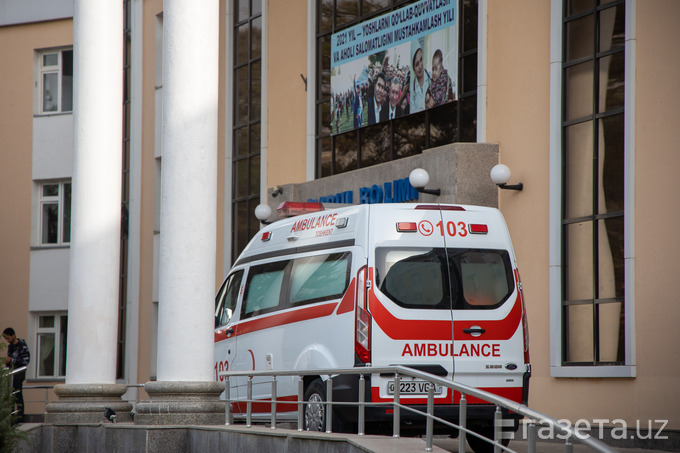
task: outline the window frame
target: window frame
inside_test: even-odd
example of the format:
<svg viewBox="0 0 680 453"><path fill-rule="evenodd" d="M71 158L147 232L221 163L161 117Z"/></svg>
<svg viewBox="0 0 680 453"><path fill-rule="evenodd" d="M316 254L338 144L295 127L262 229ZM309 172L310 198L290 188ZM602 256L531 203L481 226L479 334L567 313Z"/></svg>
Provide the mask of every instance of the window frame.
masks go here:
<svg viewBox="0 0 680 453"><path fill-rule="evenodd" d="M31 351L31 362L33 365L34 378L38 380L61 380L66 378L66 365L67 357L66 353L68 338L68 311L47 311L45 312L35 312L32 314L34 318L34 328L33 337L35 340L35 346L34 351ZM54 359L53 366L56 373L40 375L41 367L41 362L40 358L41 350L41 346L40 337L47 335L54 335ZM40 320L44 317L54 317L54 325L51 327L40 327Z"/></svg>
<svg viewBox="0 0 680 453"><path fill-rule="evenodd" d="M36 64L37 72L35 85L37 89L36 98L36 115L73 114L73 47L62 47L58 48L47 49L38 51L36 57ZM49 74L57 74L57 97L55 110L45 110L45 76ZM71 80L70 84L71 88L71 109L63 109L64 95L64 52L71 52ZM45 57L53 54L57 54L57 63L54 65L44 65Z"/></svg>
<svg viewBox="0 0 680 453"><path fill-rule="evenodd" d="M71 224L72 184L71 178L62 180L57 180L41 181L37 183L38 196L37 197L37 208L38 210L36 218L38 223L37 227L37 243L39 247L53 247L66 246L70 245L71 234L70 230ZM44 242L45 215L44 206L57 204L57 242ZM51 185L58 185L58 194L55 196L48 196L44 195L44 191L45 187ZM68 216L68 240L65 240L66 220ZM66 186L70 187L68 192L71 194L68 200L66 198Z"/></svg>
<svg viewBox="0 0 680 453"><path fill-rule="evenodd" d="M240 0L230 3L232 10L230 57L231 88L232 102L230 115L232 152L229 171L231 178L230 196L231 228L231 262L235 262L240 253L259 229L260 225L254 214L254 209L261 201L261 187L264 157L261 151L263 137L262 132L263 125L262 106L265 85L264 81L266 59L262 57L265 51L265 40L264 8L260 0ZM239 55L239 29L247 29L247 56ZM247 94L240 90L238 85L239 77L243 72L246 76ZM253 47L256 28L259 22L259 49ZM259 68L259 87L255 86L254 68ZM239 153L239 141L245 142L245 153ZM239 106L245 107L245 112L239 112ZM255 91L259 96L259 103L254 95ZM239 7L245 8L240 12Z"/></svg>
<svg viewBox="0 0 680 453"><path fill-rule="evenodd" d="M564 116L565 108L563 81L566 57L563 52L566 46L564 34L566 5L563 0L551 0L551 65L550 96L550 236L550 376L555 377L620 377L627 378L636 376L635 339L635 307L634 264L635 258L634 235L634 214L635 108L634 88L635 84L635 22L636 0L625 0L625 36L624 53L625 59L624 78L625 82L624 119L624 229L624 284L626 289L623 302L624 324L624 359L622 364L570 364L563 361L565 337L563 331L565 321L564 312L564 259L563 217L565 202L563 179L564 130L566 121ZM622 0L608 3L607 5L620 4ZM592 113L599 120L600 116L596 111Z"/></svg>

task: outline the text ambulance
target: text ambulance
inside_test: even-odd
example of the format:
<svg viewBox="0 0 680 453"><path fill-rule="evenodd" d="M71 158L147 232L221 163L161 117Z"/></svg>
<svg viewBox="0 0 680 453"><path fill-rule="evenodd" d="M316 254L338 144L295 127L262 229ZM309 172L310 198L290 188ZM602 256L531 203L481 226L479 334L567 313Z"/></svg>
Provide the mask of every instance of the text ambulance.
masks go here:
<svg viewBox="0 0 680 453"><path fill-rule="evenodd" d="M523 403L527 400L530 371L526 317L518 271L507 227L500 212L494 208L437 204L366 204L284 218L264 228L252 239L234 265L216 296L215 377L227 370L298 370L401 365L449 378ZM492 434L493 406L468 396L468 424L480 433ZM375 375L367 379L367 401L392 402L395 376ZM437 416L457 421L459 395L438 387L435 397ZM400 386L401 404L425 406L427 386L422 382L403 379ZM334 377L333 400L357 401L358 377ZM272 380L254 378L253 399L264 401L253 405L254 412L268 413ZM313 401L325 400L325 375L305 379L305 399ZM325 430L324 406L306 404L306 429ZM278 401L296 401L298 383L292 378L278 378ZM393 420L388 406L366 408L366 421L375 425ZM246 378L232 378L230 393L232 399L246 399ZM356 421L356 408L334 406L334 414L348 426ZM405 426L422 423L422 418L402 410ZM279 403L276 409L295 418L296 405ZM303 210L308 204L287 203L282 208ZM244 412L246 404L232 403L234 413Z"/></svg>

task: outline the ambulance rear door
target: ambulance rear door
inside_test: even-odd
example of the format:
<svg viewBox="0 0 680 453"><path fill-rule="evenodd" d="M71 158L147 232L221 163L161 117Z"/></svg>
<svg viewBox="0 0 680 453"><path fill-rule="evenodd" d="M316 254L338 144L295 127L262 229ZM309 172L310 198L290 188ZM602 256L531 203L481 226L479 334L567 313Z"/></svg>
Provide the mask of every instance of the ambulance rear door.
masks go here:
<svg viewBox="0 0 680 453"><path fill-rule="evenodd" d="M451 377L453 369L452 318L452 302L445 239L438 227L443 219L439 205L415 204L371 205L369 240L370 245L368 271L371 284L368 291L369 309L372 318L371 331L371 362L373 366L403 365L444 377ZM406 378L400 383L401 400L405 404L425 404L428 387L423 381ZM394 376L372 376L372 402L392 401L394 393ZM435 403L451 403L453 397L446 388L437 387L435 391Z"/></svg>
<svg viewBox="0 0 680 453"><path fill-rule="evenodd" d="M461 210L442 209L442 223L434 226L434 235L441 235L445 243L449 269L453 312L453 356L454 380L472 386L521 402L523 397L523 377L526 370L525 357L523 307L514 254L507 228L501 214L497 209L464 205ZM469 397L468 403L480 402Z"/></svg>

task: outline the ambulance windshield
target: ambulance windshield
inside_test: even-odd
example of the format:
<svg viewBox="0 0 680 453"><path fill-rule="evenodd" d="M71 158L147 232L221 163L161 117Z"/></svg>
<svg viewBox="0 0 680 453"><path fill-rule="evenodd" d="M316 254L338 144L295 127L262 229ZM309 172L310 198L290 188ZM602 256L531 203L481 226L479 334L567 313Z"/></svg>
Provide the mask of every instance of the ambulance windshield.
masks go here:
<svg viewBox="0 0 680 453"><path fill-rule="evenodd" d="M376 284L379 290L397 304L405 308L424 309L493 309L503 304L511 294L514 288L509 256L506 250L422 248L377 248L376 253Z"/></svg>

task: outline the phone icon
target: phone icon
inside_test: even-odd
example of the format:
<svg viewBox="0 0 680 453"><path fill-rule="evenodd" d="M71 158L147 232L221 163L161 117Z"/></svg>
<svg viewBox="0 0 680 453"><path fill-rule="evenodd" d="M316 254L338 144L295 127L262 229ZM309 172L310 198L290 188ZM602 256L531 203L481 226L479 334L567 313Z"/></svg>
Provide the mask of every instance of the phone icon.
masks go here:
<svg viewBox="0 0 680 453"><path fill-rule="evenodd" d="M418 230L422 235L426 236L430 236L433 232L433 227L432 223L426 220L425 220L418 222Z"/></svg>

